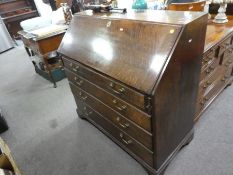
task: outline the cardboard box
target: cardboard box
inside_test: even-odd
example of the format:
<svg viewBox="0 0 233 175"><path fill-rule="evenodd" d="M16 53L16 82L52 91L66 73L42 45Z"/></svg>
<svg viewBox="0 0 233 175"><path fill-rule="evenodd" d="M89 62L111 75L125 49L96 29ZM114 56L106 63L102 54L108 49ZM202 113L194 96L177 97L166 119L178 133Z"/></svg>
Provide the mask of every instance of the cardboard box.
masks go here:
<svg viewBox="0 0 233 175"><path fill-rule="evenodd" d="M14 172L15 174L16 175L22 175L12 156L9 148L6 144L1 138L0 136L0 147L2 151L2 154L0 156L0 168L3 169L9 170Z"/></svg>
<svg viewBox="0 0 233 175"><path fill-rule="evenodd" d="M14 169L8 157L7 158L7 154L6 156L4 153L0 155L0 168L6 170L13 171L14 173Z"/></svg>

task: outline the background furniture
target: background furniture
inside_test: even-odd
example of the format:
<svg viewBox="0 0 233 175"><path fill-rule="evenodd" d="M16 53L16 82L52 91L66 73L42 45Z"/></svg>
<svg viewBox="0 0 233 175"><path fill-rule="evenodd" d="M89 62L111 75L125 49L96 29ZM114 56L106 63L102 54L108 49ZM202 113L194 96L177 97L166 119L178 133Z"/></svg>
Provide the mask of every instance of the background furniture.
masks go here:
<svg viewBox="0 0 233 175"><path fill-rule="evenodd" d="M30 57L35 59L31 61L33 64L36 72L45 78L53 82L54 86L55 88L56 86L56 82L64 78L65 76L63 68L63 65L60 58L57 54L56 52L59 46L65 32L66 32L67 26L64 26L60 28L58 28L59 30L51 30L52 25L48 27L42 28L46 33L46 34L39 37L37 37L31 33L30 32L20 31L19 34L23 42L29 56L33 56L35 55L38 57ZM51 33L47 33L50 29Z"/></svg>
<svg viewBox="0 0 233 175"><path fill-rule="evenodd" d="M225 24L215 24L211 20L207 26L207 31L205 45L205 49L202 60L202 67L200 76L199 91L198 99L197 104L197 109L196 113L195 120L197 120L205 110L213 101L225 87L231 84L233 80L233 17L229 15L229 22Z"/></svg>
<svg viewBox="0 0 233 175"><path fill-rule="evenodd" d="M210 14L217 14L218 12L219 6L221 5L217 4L210 4L209 10ZM229 15L233 15L233 4L231 3L227 5L226 14Z"/></svg>
<svg viewBox="0 0 233 175"><path fill-rule="evenodd" d="M204 9L204 8L206 1L200 1L196 2L182 3L172 3L168 5L167 10L183 11L203 11Z"/></svg>
<svg viewBox="0 0 233 175"><path fill-rule="evenodd" d="M70 85L72 91L76 101L78 114L81 118L85 118L92 123L143 165L150 174L162 174L168 164L181 148L192 140L193 132L193 118L195 114L195 105L198 91L199 75L201 67L201 59L204 47L207 22L207 14L190 12L190 18L183 20L184 12L162 11L148 11L141 13L130 12L126 14L108 14L108 17L102 13L90 16L85 14L85 12L75 15L70 25L69 29L65 35L59 48L59 52L62 56L66 72Z"/></svg>
<svg viewBox="0 0 233 175"><path fill-rule="evenodd" d="M198 96L196 104L196 112L194 120L197 121L205 110L222 91L227 86L231 84L233 80L233 16L229 16L229 22L225 24L216 24L212 22L213 19L209 20L207 27L206 39L205 44L205 49L203 54L202 63L202 67L200 75L199 90ZM199 3L198 8L194 8L193 3L186 3L186 5L178 4L173 5L173 4L169 5L168 8L170 10L182 10L191 11L195 9L200 9L202 3ZM209 10L213 13L213 8ZM233 6L229 5L230 9ZM211 7L216 7L215 5ZM228 13L230 12L228 8Z"/></svg>
<svg viewBox="0 0 233 175"><path fill-rule="evenodd" d="M13 43L12 39L9 34L9 32L8 32L4 23L0 17L0 41L1 39L0 46L0 53L5 51L11 48L13 48Z"/></svg>
<svg viewBox="0 0 233 175"><path fill-rule="evenodd" d="M12 38L19 38L18 34L16 33L21 30L23 29L20 26L20 22L26 19L27 19L38 16L38 13L35 4L33 0L5 0L0 2L0 15L2 18Z"/></svg>

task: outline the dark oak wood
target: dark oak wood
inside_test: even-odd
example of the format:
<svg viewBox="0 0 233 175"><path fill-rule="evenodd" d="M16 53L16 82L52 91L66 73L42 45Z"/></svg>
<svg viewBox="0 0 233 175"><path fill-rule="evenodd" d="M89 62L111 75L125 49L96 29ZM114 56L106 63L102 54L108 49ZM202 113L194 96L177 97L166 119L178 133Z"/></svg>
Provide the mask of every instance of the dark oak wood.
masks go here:
<svg viewBox="0 0 233 175"><path fill-rule="evenodd" d="M225 24L215 24L210 20L207 26L207 31L205 43L205 49L202 60L202 66L199 85L199 90L197 102L196 106L197 106L195 117L195 121L197 121L205 110L221 92L226 87L232 83L233 79L232 73L233 67L233 17L229 15L229 22Z"/></svg>
<svg viewBox="0 0 233 175"><path fill-rule="evenodd" d="M168 5L167 10L183 11L203 11L204 9L204 7L206 3L206 1L199 1L197 2L178 3L173 3Z"/></svg>
<svg viewBox="0 0 233 175"><path fill-rule="evenodd" d="M126 118L128 118L136 123L144 129L150 132L151 132L151 120L150 115L147 114L136 108L130 104L111 94L98 87L84 79L66 69L66 74L70 82L72 82L76 85L83 89L90 94L101 100L101 101L109 106L122 116Z"/></svg>
<svg viewBox="0 0 233 175"><path fill-rule="evenodd" d="M23 42L27 52L30 53L30 50L32 54L29 54L29 56L32 56L37 55L41 60L45 66L45 70L44 70L49 76L54 85L54 87L57 87L56 82L52 74L52 71L55 69L59 68L63 68L63 63L60 58L57 60L59 61L54 64L50 64L49 61L49 54L52 52L56 52L66 31L64 30L65 31L60 31L60 32L48 35L45 37L37 38L33 36L31 38L28 32L23 31L19 31L18 33L21 38L21 39ZM39 67L38 66L34 61L33 64L35 67L35 69Z"/></svg>
<svg viewBox="0 0 233 175"><path fill-rule="evenodd" d="M20 22L24 20L38 16L39 16L35 4L33 0L7 0L3 2L0 2L0 15L2 18L9 32L13 38L19 38L18 34L16 33L22 29L20 25Z"/></svg>
<svg viewBox="0 0 233 175"><path fill-rule="evenodd" d="M79 115L81 115L89 120L100 129L103 131L109 136L116 142L121 145L123 144L124 146L123 148L127 150L125 151L131 152L136 155L141 159L145 161L149 166L153 166L153 152L147 149L137 141L120 129L115 125L107 120L99 113L86 104L81 102L79 97L74 96L77 104Z"/></svg>
<svg viewBox="0 0 233 175"><path fill-rule="evenodd" d="M103 89L113 94L118 97L130 102L138 107L148 111L150 110L150 98L147 96L131 89L124 85L125 84L120 83L116 80L111 79L107 76L104 76L86 67L85 68L79 63L72 60L68 60L64 55L63 57L63 61L66 68L75 73L83 77L89 81L99 86Z"/></svg>
<svg viewBox="0 0 233 175"><path fill-rule="evenodd" d="M117 143L132 156L142 164L150 174L159 175L163 174L169 163L183 146L189 143L193 137L193 121L198 93L199 78L201 71L202 56L204 49L207 21L207 14L199 12L189 12L189 18L184 17L186 12L159 11L146 11L142 13L129 12L128 14L91 14L84 12L74 16L69 29L63 39L58 51L62 56L71 89L77 104L77 111L81 118L85 118L96 126Z"/></svg>
<svg viewBox="0 0 233 175"><path fill-rule="evenodd" d="M115 111L103 103L86 92L77 87L71 83L70 86L73 93L73 94L77 94L78 97L84 101L87 105L92 106L93 109L98 112L106 116L105 118L110 121L130 135L134 138L138 140L148 148L151 150L152 150L152 134L148 132L146 132L143 128L139 127L141 125L134 124L131 120L126 118L119 114Z"/></svg>

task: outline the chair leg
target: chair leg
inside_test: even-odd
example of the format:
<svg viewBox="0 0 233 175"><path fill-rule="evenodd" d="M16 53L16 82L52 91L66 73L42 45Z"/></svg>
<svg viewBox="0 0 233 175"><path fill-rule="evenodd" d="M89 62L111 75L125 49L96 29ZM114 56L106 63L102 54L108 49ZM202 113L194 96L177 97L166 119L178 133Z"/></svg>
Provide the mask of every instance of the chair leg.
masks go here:
<svg viewBox="0 0 233 175"><path fill-rule="evenodd" d="M25 47L25 49L29 57L31 57L32 56L30 52L29 48Z"/></svg>

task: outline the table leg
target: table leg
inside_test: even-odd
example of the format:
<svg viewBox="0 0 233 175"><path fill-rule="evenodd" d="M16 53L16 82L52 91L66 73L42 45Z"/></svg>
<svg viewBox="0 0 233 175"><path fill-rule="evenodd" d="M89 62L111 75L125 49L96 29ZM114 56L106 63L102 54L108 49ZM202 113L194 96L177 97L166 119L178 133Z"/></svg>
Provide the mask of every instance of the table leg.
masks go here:
<svg viewBox="0 0 233 175"><path fill-rule="evenodd" d="M47 57L48 56L44 56L44 62L46 66L47 72L48 70L49 76L50 78L53 83L55 89L57 87L56 82L54 79L53 74L52 76L52 71L51 71L49 63L48 65Z"/></svg>
<svg viewBox="0 0 233 175"><path fill-rule="evenodd" d="M32 56L30 52L29 48L25 47L25 49L29 57L31 57Z"/></svg>

